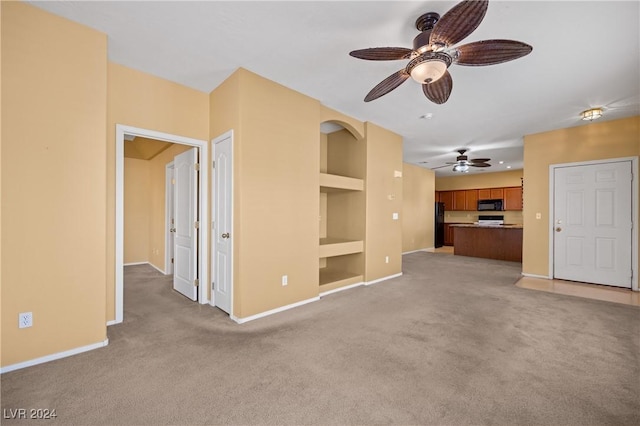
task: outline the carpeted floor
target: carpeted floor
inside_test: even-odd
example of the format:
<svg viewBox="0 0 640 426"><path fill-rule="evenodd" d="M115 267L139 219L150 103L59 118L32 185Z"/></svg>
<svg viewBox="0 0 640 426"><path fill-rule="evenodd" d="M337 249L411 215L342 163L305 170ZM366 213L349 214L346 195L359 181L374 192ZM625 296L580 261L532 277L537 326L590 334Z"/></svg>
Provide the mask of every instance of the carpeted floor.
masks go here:
<svg viewBox="0 0 640 426"><path fill-rule="evenodd" d="M34 421L33 424L293 424L576 425L640 425L640 308L631 306L522 289L513 285L520 276L520 264L421 252L404 256L404 275L399 278L326 296L320 301L242 325L234 324L222 311L193 303L172 291L170 280L146 265L125 268L125 323L109 328L110 345L105 348L2 375L2 409L33 408L56 409L56 421ZM3 419L3 424L26 424L30 421Z"/></svg>

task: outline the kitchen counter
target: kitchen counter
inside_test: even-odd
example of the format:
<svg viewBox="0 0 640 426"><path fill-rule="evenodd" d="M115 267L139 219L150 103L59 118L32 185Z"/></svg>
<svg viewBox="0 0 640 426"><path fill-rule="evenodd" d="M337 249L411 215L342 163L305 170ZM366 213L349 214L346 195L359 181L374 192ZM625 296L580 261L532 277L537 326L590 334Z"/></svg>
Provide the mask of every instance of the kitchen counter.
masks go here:
<svg viewBox="0 0 640 426"><path fill-rule="evenodd" d="M523 226L518 224L496 225L464 224L452 224L456 229L454 235L454 255L477 257L509 261L522 262L522 232Z"/></svg>

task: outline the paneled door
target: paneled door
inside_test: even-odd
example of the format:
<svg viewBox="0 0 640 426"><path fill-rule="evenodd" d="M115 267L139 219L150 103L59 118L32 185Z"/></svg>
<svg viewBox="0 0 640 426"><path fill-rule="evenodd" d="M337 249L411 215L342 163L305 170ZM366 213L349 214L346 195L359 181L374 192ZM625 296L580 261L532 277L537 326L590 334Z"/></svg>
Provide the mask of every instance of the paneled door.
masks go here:
<svg viewBox="0 0 640 426"><path fill-rule="evenodd" d="M213 167L213 218L212 231L214 244L213 263L212 267L214 280L212 289L214 305L227 313L232 314L233 263L233 183L233 158L232 135L213 141L214 162Z"/></svg>
<svg viewBox="0 0 640 426"><path fill-rule="evenodd" d="M174 212L175 216L174 253L174 267L173 288L190 299L195 301L197 297L197 266L198 262L197 255L198 234L197 217L198 207L196 162L197 164L197 148L193 148L176 156L174 160Z"/></svg>
<svg viewBox="0 0 640 426"><path fill-rule="evenodd" d="M554 215L553 219L554 251L554 278L631 288L632 264L632 161L615 161L617 162L559 167L554 168Z"/></svg>

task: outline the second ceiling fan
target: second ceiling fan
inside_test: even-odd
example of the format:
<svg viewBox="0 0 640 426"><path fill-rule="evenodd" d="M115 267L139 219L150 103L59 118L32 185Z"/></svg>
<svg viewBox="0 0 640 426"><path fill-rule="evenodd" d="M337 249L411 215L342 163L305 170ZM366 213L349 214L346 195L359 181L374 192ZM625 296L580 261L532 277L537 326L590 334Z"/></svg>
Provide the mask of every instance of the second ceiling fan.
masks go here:
<svg viewBox="0 0 640 426"><path fill-rule="evenodd" d="M409 59L407 66L391 75L374 87L366 96L364 101L369 102L391 92L410 77L422 85L423 92L428 99L437 104L443 104L449 99L453 86L452 78L448 71L450 65L482 66L498 64L516 59L528 54L533 50L530 45L518 41L497 39L479 41L456 47L451 47L461 41L474 31L482 21L488 8L488 0L466 0L456 5L441 18L438 13L432 12L421 15L416 22L416 28L422 32L413 39L413 49L398 47L384 47L363 49L350 52L351 56L361 59L379 61Z"/></svg>
<svg viewBox="0 0 640 426"><path fill-rule="evenodd" d="M492 159L488 158L478 158L469 160L467 155L464 154L468 151L465 149L460 149L457 151L460 155L456 157L456 162L447 162L446 165L433 168L431 169L434 170L453 165L453 172L462 172L464 173L469 171L469 167L490 167L491 165L487 163Z"/></svg>

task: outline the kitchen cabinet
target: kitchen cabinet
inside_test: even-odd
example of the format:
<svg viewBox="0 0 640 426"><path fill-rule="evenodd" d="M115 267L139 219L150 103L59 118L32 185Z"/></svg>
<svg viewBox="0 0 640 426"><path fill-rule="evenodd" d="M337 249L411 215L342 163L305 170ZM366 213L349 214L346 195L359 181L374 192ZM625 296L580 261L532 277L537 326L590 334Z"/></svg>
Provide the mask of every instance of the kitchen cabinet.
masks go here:
<svg viewBox="0 0 640 426"><path fill-rule="evenodd" d="M479 190L473 189L471 190L466 190L464 191L465 195L464 209L462 210L469 211L477 211L478 191Z"/></svg>
<svg viewBox="0 0 640 426"><path fill-rule="evenodd" d="M453 224L445 223L444 226L444 245L447 246L453 246L454 244L454 228Z"/></svg>
<svg viewBox="0 0 640 426"><path fill-rule="evenodd" d="M491 199L491 190L489 189L479 189L478 192L478 199L481 200Z"/></svg>
<svg viewBox="0 0 640 426"><path fill-rule="evenodd" d="M453 206L452 210L461 211L461 210L465 210L465 191L462 191L458 190L456 191L452 191L453 193Z"/></svg>
<svg viewBox="0 0 640 426"><path fill-rule="evenodd" d="M454 206L453 191L440 191L439 194L439 201L445 204L445 211L450 211L454 210Z"/></svg>
<svg viewBox="0 0 640 426"><path fill-rule="evenodd" d="M503 199L504 197L504 192L503 188L488 188L484 189L479 189L478 192L478 199L482 200L491 199Z"/></svg>
<svg viewBox="0 0 640 426"><path fill-rule="evenodd" d="M503 201L503 210L510 211L518 211L522 210L522 187L506 187L504 188L490 188L462 190L438 191L436 200L445 204L445 211L477 211L477 204L478 200L498 199Z"/></svg>
<svg viewBox="0 0 640 426"><path fill-rule="evenodd" d="M515 211L522 210L523 208L522 191L522 187L509 187L504 189L504 207L503 207L505 211Z"/></svg>

